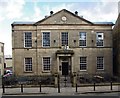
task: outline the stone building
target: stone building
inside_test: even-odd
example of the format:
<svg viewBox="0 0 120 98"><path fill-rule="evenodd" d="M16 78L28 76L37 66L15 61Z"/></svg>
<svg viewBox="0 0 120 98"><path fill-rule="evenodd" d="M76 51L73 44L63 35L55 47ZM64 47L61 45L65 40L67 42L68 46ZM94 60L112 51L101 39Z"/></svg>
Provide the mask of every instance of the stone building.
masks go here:
<svg viewBox="0 0 120 98"><path fill-rule="evenodd" d="M1 77L4 73L4 43L0 42L0 75Z"/></svg>
<svg viewBox="0 0 120 98"><path fill-rule="evenodd" d="M10 71L12 72L13 65L12 64L12 56L10 55L5 55L5 63L4 70L5 72Z"/></svg>
<svg viewBox="0 0 120 98"><path fill-rule="evenodd" d="M17 75L52 75L50 74L69 75L75 73L79 75L90 75L101 74L105 75L106 74L113 75L113 58L112 33L112 29L113 23L109 22L92 22L83 18L79 16L77 11L73 13L65 9L62 10L55 13L51 10L50 15L39 21L35 22L16 22L12 23L12 51L13 57L14 73Z"/></svg>
<svg viewBox="0 0 120 98"><path fill-rule="evenodd" d="M113 59L114 63L113 67L114 65L113 70L115 75L120 76L120 15L119 13L117 20L113 29L113 54L114 52L113 56L114 58Z"/></svg>

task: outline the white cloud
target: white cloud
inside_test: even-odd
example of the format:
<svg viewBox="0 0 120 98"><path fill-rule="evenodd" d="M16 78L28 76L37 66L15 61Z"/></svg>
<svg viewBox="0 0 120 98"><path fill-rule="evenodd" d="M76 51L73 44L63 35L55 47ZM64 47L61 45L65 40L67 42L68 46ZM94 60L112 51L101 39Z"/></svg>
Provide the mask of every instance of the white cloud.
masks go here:
<svg viewBox="0 0 120 98"><path fill-rule="evenodd" d="M92 22L93 21L111 21L115 21L117 18L118 14L118 6L117 1L119 0L114 0L114 2L112 2L112 0L105 0L106 1L101 0L101 2L94 2L89 5L89 3L85 3L85 5L83 5L83 2L74 3L70 3L54 4L54 6L47 5L39 6L35 1L35 5L33 2L33 11L31 16L26 16L25 14L23 15L24 8L25 2L26 4L25 0L0 0L0 23L1 21L0 30L0 41L4 42L5 44L5 54L11 54L12 49L11 42L12 42L11 39L11 22L18 20L23 21L38 21L44 18L45 15L50 15L50 11L53 11L55 14L58 10L59 11L62 9L66 9L74 13L76 10L78 11L80 16L83 15L84 18ZM5 21L9 21L7 20L11 20L5 24L4 23Z"/></svg>
<svg viewBox="0 0 120 98"><path fill-rule="evenodd" d="M4 17L10 19L16 18L20 18L23 14L22 12L25 2L25 0L1 0L0 3L0 10L1 8L0 13L0 17Z"/></svg>
<svg viewBox="0 0 120 98"><path fill-rule="evenodd" d="M34 13L32 17L31 17L33 21L37 21L41 19L42 19L42 15L41 11L42 11L37 5L35 2L34 7Z"/></svg>
<svg viewBox="0 0 120 98"><path fill-rule="evenodd" d="M43 8L43 9L46 13L44 14L49 15L50 15L50 11L53 11L55 13L63 9L71 10L72 7L73 9L74 5L73 3L69 4L71 3L67 4L65 3L58 5L57 3L57 6L55 2L54 4L56 6L45 5Z"/></svg>
<svg viewBox="0 0 120 98"><path fill-rule="evenodd" d="M118 2L94 2L89 5L87 2L86 5L82 6L84 5L80 3L76 4L73 4L72 8L69 9L76 10L78 11L80 16L82 16L86 19L92 22L93 21L94 23L94 21L98 22L96 21L100 22L101 20L101 22L105 21L109 21L109 22L111 21L115 21L117 19L118 13Z"/></svg>

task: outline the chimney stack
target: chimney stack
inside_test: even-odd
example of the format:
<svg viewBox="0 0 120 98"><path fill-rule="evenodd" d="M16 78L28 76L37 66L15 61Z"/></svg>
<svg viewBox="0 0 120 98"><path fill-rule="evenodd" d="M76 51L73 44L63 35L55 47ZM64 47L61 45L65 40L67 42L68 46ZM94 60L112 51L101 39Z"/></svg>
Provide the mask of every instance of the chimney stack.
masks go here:
<svg viewBox="0 0 120 98"><path fill-rule="evenodd" d="M53 13L53 11L50 11L50 15L54 14Z"/></svg>
<svg viewBox="0 0 120 98"><path fill-rule="evenodd" d="M75 15L78 15L78 13L79 12L75 11Z"/></svg>

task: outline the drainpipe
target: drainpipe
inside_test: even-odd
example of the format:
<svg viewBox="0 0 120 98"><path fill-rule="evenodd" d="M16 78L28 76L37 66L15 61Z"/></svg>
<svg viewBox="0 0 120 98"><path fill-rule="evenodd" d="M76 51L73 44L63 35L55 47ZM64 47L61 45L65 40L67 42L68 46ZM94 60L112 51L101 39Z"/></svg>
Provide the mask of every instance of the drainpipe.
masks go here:
<svg viewBox="0 0 120 98"><path fill-rule="evenodd" d="M38 75L38 60L37 47L37 25L35 23L36 29L36 37L35 41L36 45L36 70L35 74Z"/></svg>

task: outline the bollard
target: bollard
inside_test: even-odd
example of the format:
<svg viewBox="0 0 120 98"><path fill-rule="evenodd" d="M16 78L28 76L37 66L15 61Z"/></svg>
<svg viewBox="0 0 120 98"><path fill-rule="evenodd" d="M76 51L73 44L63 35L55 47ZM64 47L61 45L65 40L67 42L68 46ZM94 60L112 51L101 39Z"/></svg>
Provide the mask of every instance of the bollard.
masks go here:
<svg viewBox="0 0 120 98"><path fill-rule="evenodd" d="M77 82L76 84L76 93L77 91Z"/></svg>
<svg viewBox="0 0 120 98"><path fill-rule="evenodd" d="M39 83L40 85L40 93L41 91L41 82Z"/></svg>
<svg viewBox="0 0 120 98"><path fill-rule="evenodd" d="M58 93L60 93L60 86L59 75L58 78Z"/></svg>
<svg viewBox="0 0 120 98"><path fill-rule="evenodd" d="M21 84L21 91L23 94L23 84Z"/></svg>
<svg viewBox="0 0 120 98"><path fill-rule="evenodd" d="M94 92L95 90L95 82L94 84Z"/></svg>
<svg viewBox="0 0 120 98"><path fill-rule="evenodd" d="M111 91L112 89L112 80L111 82Z"/></svg>
<svg viewBox="0 0 120 98"><path fill-rule="evenodd" d="M4 94L5 92L5 88L4 84L2 84L3 92Z"/></svg>

